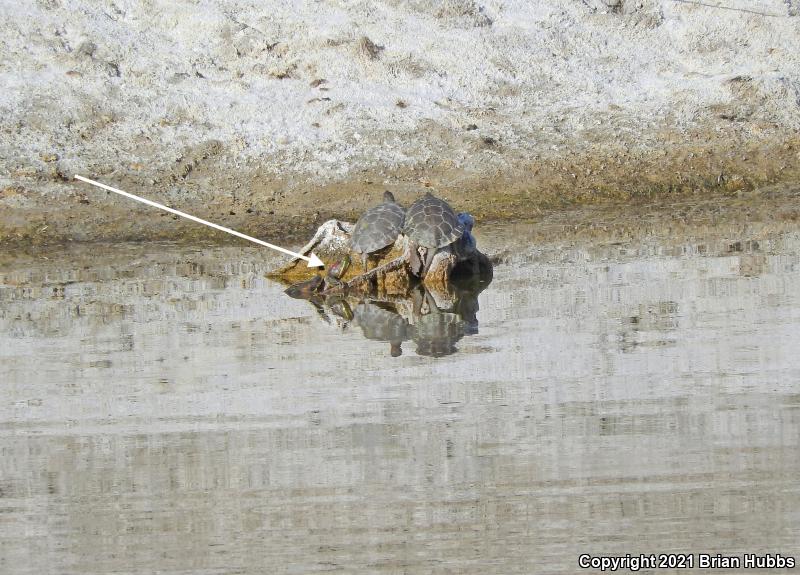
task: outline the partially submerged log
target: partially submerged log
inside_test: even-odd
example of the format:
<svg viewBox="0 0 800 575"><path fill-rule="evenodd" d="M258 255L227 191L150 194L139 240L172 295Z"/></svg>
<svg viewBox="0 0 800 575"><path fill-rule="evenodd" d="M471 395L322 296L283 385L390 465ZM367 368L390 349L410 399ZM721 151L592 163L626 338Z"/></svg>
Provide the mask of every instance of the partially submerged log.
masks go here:
<svg viewBox="0 0 800 575"><path fill-rule="evenodd" d="M410 263L411 245L402 234L393 246L369 258L369 271L365 273L359 257L355 257L344 275L340 279L342 284L327 287L326 292L343 290L370 291L378 290L383 293L405 293L420 280L412 273ZM457 242L438 250L425 277L421 281L425 286L435 291L445 291L454 275L468 277L473 276L491 280L492 268L489 259L476 248L473 242ZM313 237L299 252L304 255L314 252L328 268L349 254L349 243L354 224L337 220L329 220L321 225ZM273 271L269 275L288 283L302 282L310 279L320 271L308 267L305 261L298 258Z"/></svg>

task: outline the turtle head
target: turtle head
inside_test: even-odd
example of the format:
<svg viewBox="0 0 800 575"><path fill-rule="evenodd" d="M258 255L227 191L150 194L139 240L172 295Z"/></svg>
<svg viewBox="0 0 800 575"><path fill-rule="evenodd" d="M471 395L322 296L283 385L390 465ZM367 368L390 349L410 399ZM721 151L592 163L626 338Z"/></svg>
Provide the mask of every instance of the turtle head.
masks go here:
<svg viewBox="0 0 800 575"><path fill-rule="evenodd" d="M328 270L327 275L332 278L337 279L341 279L344 275L348 268L351 262L350 256L346 253L342 258L333 264Z"/></svg>
<svg viewBox="0 0 800 575"><path fill-rule="evenodd" d="M473 228L474 224L474 218L471 214L464 212L457 214L458 221L463 225L466 232L471 232Z"/></svg>
<svg viewBox="0 0 800 575"><path fill-rule="evenodd" d="M396 203L394 196L390 191L386 190L383 194L383 201L386 203Z"/></svg>

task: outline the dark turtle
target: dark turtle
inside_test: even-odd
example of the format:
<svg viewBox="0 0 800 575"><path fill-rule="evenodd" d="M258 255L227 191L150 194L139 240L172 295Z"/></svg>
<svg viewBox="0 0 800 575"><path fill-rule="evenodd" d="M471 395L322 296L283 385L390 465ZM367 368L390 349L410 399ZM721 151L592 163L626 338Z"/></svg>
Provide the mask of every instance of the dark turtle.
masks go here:
<svg viewBox="0 0 800 575"><path fill-rule="evenodd" d="M327 272L327 276L338 280L341 279L344 274L348 268L351 262L349 255L344 255L341 259L336 262L329 268Z"/></svg>
<svg viewBox="0 0 800 575"><path fill-rule="evenodd" d="M456 257L458 262L455 268L452 272L450 278L452 281L456 276L465 277L472 277L480 275L480 268L479 257L477 254L477 243L475 238L471 233L474 226L474 219L472 215L462 212L457 215L459 221L464 227L463 235L450 246Z"/></svg>
<svg viewBox="0 0 800 575"><path fill-rule="evenodd" d="M365 274L368 269L368 256L393 244L402 230L405 217L405 210L397 204L391 192L387 191L383 195L384 203L369 209L361 216L355 225L351 238L351 251L361 254Z"/></svg>
<svg viewBox="0 0 800 575"><path fill-rule="evenodd" d="M414 273L419 276L424 276L430 266L434 255L438 249L451 244L462 237L465 229L464 224L449 205L429 192L410 206L406 214L403 232L411 242L411 266ZM419 261L418 246L426 248L424 265Z"/></svg>

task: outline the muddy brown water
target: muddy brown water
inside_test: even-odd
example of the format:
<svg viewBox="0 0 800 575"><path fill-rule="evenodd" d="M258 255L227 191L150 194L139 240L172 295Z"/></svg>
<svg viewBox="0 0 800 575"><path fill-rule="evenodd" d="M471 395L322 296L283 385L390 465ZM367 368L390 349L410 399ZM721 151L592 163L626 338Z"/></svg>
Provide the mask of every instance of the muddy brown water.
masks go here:
<svg viewBox="0 0 800 575"><path fill-rule="evenodd" d="M497 257L493 283L478 296L477 322L444 358L418 355L412 340L403 342L403 356L391 357L388 343L367 339L359 327L327 318L307 302L290 299L263 274L279 261L259 248L156 244L77 247L2 257L0 279L0 572L11 574L220 573L577 573L579 554L620 555L627 553L798 553L800 514L800 226L754 232L741 227L640 234L636 239L533 241L531 226L519 224L478 231L480 247Z"/></svg>

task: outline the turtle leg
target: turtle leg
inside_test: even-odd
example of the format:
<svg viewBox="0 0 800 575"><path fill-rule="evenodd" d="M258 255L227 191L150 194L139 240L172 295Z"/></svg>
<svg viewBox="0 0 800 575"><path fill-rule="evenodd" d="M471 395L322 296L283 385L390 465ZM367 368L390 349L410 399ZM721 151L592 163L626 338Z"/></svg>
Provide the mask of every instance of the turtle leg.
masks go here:
<svg viewBox="0 0 800 575"><path fill-rule="evenodd" d="M425 260L424 265L423 271L423 275L426 275L429 269L436 251L434 248L426 248Z"/></svg>
<svg viewBox="0 0 800 575"><path fill-rule="evenodd" d="M415 243L412 242L410 246L410 255L409 262L412 272L415 276L420 277L422 270L422 263L419 256L418 248L419 246Z"/></svg>

